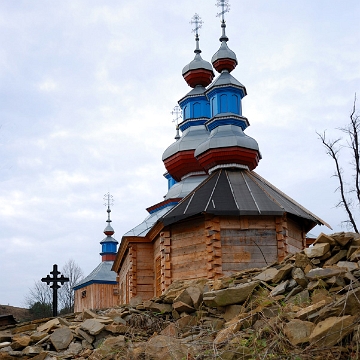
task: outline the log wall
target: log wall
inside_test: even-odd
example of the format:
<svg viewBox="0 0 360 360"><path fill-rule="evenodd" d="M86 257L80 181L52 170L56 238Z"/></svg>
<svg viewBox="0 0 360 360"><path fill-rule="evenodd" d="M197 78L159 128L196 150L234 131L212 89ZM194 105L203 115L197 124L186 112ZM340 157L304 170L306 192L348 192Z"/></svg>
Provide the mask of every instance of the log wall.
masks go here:
<svg viewBox="0 0 360 360"><path fill-rule="evenodd" d="M228 276L237 271L249 268L258 267L263 267L276 261L278 252L276 236L275 217L263 217L259 216L255 217L247 216L249 217L234 217L221 219L220 226L222 261L222 270L224 275Z"/></svg>
<svg viewBox="0 0 360 360"><path fill-rule="evenodd" d="M136 275L137 279L137 283L136 296L140 297L143 300L151 299L154 295L154 272L153 249L153 243L137 243L137 271Z"/></svg>
<svg viewBox="0 0 360 360"><path fill-rule="evenodd" d="M204 224L204 217L201 218L172 225L171 230L171 281L180 280L193 279L207 277L207 257L206 240Z"/></svg>
<svg viewBox="0 0 360 360"><path fill-rule="evenodd" d="M302 250L306 247L306 234L301 225L289 218L287 220L287 225L288 235L286 240L288 252L290 253L294 253L298 252Z"/></svg>
<svg viewBox="0 0 360 360"><path fill-rule="evenodd" d="M107 284L98 284L94 283L79 289L75 291L75 299L74 312L80 312L84 309L99 309L118 306L119 302L119 294L117 285Z"/></svg>
<svg viewBox="0 0 360 360"><path fill-rule="evenodd" d="M130 270L132 265L131 258L128 251L124 256L124 259L120 269L119 276L119 300L120 304L125 304L129 302L130 296L130 282L129 284Z"/></svg>

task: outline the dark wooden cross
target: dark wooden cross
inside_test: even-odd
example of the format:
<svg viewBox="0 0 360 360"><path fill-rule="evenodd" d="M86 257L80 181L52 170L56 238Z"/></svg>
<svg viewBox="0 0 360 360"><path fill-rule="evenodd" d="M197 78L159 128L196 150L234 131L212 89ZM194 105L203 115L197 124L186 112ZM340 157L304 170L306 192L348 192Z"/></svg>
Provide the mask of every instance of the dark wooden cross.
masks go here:
<svg viewBox="0 0 360 360"><path fill-rule="evenodd" d="M46 282L48 286L51 282L53 284L49 287L53 289L53 316L56 317L57 315L57 306L58 300L57 295L57 291L61 286L57 284L60 282L62 286L65 282L69 282L69 278L65 277L62 274L60 278L57 276L61 274L58 270L56 264L53 265L53 271L49 273L52 274L54 278L51 278L49 274L47 277L41 279L42 282Z"/></svg>

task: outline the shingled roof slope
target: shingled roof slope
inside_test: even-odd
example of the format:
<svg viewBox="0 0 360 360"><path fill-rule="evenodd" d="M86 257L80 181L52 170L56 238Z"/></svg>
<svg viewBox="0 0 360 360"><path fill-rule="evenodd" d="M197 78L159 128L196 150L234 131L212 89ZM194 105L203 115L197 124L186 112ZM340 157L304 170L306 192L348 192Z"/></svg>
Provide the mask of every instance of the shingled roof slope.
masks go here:
<svg viewBox="0 0 360 360"><path fill-rule="evenodd" d="M117 284L116 279L117 274L113 271L111 270L113 263L113 261L102 261L90 274L74 286L73 290L77 290L83 287L90 285L94 283L107 284Z"/></svg>
<svg viewBox="0 0 360 360"><path fill-rule="evenodd" d="M253 171L234 169L221 169L213 173L179 203L160 219L165 226L186 218L202 213L206 213L216 215L232 215L236 216L247 215L267 215L280 216L287 213L303 218L320 225L330 226L325 222L299 204Z"/></svg>

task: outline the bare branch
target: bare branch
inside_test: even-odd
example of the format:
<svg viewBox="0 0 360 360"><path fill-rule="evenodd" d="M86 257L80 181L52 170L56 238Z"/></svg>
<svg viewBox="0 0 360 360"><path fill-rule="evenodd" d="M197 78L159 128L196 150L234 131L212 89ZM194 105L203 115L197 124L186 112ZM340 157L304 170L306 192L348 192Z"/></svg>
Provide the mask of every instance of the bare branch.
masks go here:
<svg viewBox="0 0 360 360"><path fill-rule="evenodd" d="M335 140L326 140L326 134L325 130L323 134L316 132L326 149L327 154L334 160L335 166L335 175L339 181L339 187L341 198L340 204L344 207L348 216L350 222L355 232L358 233L358 231L355 220L351 211L349 202L345 195L345 189L342 172L339 162L338 154L340 149L335 146L339 143L341 139L339 138Z"/></svg>

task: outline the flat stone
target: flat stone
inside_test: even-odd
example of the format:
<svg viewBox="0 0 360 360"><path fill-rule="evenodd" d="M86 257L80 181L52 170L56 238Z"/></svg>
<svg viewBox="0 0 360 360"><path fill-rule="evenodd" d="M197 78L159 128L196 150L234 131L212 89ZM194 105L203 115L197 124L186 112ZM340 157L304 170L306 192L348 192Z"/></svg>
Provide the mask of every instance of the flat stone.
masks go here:
<svg viewBox="0 0 360 360"><path fill-rule="evenodd" d="M346 256L348 260L354 252L360 248L360 246L358 245L353 245L351 246L350 246L347 252L347 255Z"/></svg>
<svg viewBox="0 0 360 360"><path fill-rule="evenodd" d="M320 265L321 262L320 258L313 258L312 257L311 262L314 266L316 266Z"/></svg>
<svg viewBox="0 0 360 360"><path fill-rule="evenodd" d="M273 279L277 277L279 272L280 271L274 268L269 268L265 270L258 275L253 278L255 280L257 280L267 282L274 282Z"/></svg>
<svg viewBox="0 0 360 360"><path fill-rule="evenodd" d="M295 346L309 341L309 337L313 330L315 326L312 322L307 321L303 321L296 319L294 319L287 323L284 327L284 333L287 337L291 343L291 344Z"/></svg>
<svg viewBox="0 0 360 360"><path fill-rule="evenodd" d="M333 238L323 233L320 233L316 239L313 244L322 243L327 243L332 246L334 246L338 243Z"/></svg>
<svg viewBox="0 0 360 360"><path fill-rule="evenodd" d="M344 314L349 315L358 316L360 312L360 300L359 302L360 296L360 288L356 288L356 289L349 291L340 299L339 299L337 303L341 306L338 307L344 306L343 307ZM344 304L345 306L342 305Z"/></svg>
<svg viewBox="0 0 360 360"><path fill-rule="evenodd" d="M35 324L28 324L26 325L18 326L14 329L12 330L13 334L21 333L29 331L32 331L36 329L37 327L37 325Z"/></svg>
<svg viewBox="0 0 360 360"><path fill-rule="evenodd" d="M37 342L41 340L47 336L49 335L45 332L36 332L38 331L34 332L30 335L30 337L33 342Z"/></svg>
<svg viewBox="0 0 360 360"><path fill-rule="evenodd" d="M90 310L86 309L84 310L83 310L82 314L83 320L90 319L94 319L98 317L97 314Z"/></svg>
<svg viewBox="0 0 360 360"><path fill-rule="evenodd" d="M350 272L358 269L358 264L356 262L346 261L339 261L336 265L336 266L341 268L345 268Z"/></svg>
<svg viewBox="0 0 360 360"><path fill-rule="evenodd" d="M71 323L64 318L59 317L58 319L60 324L61 325L69 327L71 326Z"/></svg>
<svg viewBox="0 0 360 360"><path fill-rule="evenodd" d="M0 349L7 347L11 345L11 342L0 342Z"/></svg>
<svg viewBox="0 0 360 360"><path fill-rule="evenodd" d="M209 318L202 319L202 323L203 327L207 327L211 329L213 331L218 331L224 327L225 321L217 318L211 317L207 317Z"/></svg>
<svg viewBox="0 0 360 360"><path fill-rule="evenodd" d="M105 326L105 330L110 332L114 334L125 334L129 332L130 331L130 327L126 325L118 324L110 324L112 325L107 325Z"/></svg>
<svg viewBox="0 0 360 360"><path fill-rule="evenodd" d="M287 301L294 304L301 304L306 303L308 302L310 298L309 292L307 289L303 290L298 293L293 295L289 298L288 297Z"/></svg>
<svg viewBox="0 0 360 360"><path fill-rule="evenodd" d="M295 256L295 264L294 262L295 267L299 267L300 268L306 273L305 269L308 265L309 266L312 268L310 264L310 260L309 259L305 254L301 253L296 253Z"/></svg>
<svg viewBox="0 0 360 360"><path fill-rule="evenodd" d="M296 281L296 283L304 288L307 286L308 282L302 269L298 267L294 268L293 267L291 274L292 278Z"/></svg>
<svg viewBox="0 0 360 360"><path fill-rule="evenodd" d="M59 328L57 329L51 334L50 339L51 342L57 351L62 351L60 350L68 349L67 348L73 339L73 335L70 329L66 327L62 327L64 328Z"/></svg>
<svg viewBox="0 0 360 360"><path fill-rule="evenodd" d="M115 354L121 354L123 349L127 346L125 341L125 337L122 335L120 335L116 337L108 337L103 340L96 350L94 350L92 354L89 358L89 359L93 360L110 359L114 359L116 358L114 357L109 354L113 354L115 356Z"/></svg>
<svg viewBox="0 0 360 360"><path fill-rule="evenodd" d="M203 300L206 306L213 307L224 306L243 303L251 294L254 289L258 286L258 282L250 282L250 283L239 285L235 287L204 293Z"/></svg>
<svg viewBox="0 0 360 360"><path fill-rule="evenodd" d="M81 324L81 328L86 331L92 335L96 335L100 333L105 327L106 326L95 319L87 319L86 321Z"/></svg>
<svg viewBox="0 0 360 360"><path fill-rule="evenodd" d="M327 243L318 243L308 248L306 248L305 247L304 252L308 258L312 259L313 258L318 258L322 256L330 250L330 245Z"/></svg>
<svg viewBox="0 0 360 360"><path fill-rule="evenodd" d="M188 347L180 342L180 340L170 337L162 335L153 336L147 343L145 354L146 358L150 358L156 360L180 360L185 359L189 357L189 351Z"/></svg>
<svg viewBox="0 0 360 360"><path fill-rule="evenodd" d="M323 261L329 259L331 256L331 251L326 252L323 256L322 256L318 258L318 260Z"/></svg>
<svg viewBox="0 0 360 360"><path fill-rule="evenodd" d="M190 330L190 328L196 325L197 325L197 318L194 316L189 315L185 315L176 321L176 323L175 323L177 328L182 331L186 331Z"/></svg>
<svg viewBox="0 0 360 360"><path fill-rule="evenodd" d="M54 318L39 326L38 325L37 331L40 332L49 332L52 328L56 327L60 324L58 318Z"/></svg>
<svg viewBox="0 0 360 360"><path fill-rule="evenodd" d="M85 331L79 328L78 327L75 331L76 334L79 335L85 340L89 343L92 344L94 342L95 338L95 337L89 334Z"/></svg>
<svg viewBox="0 0 360 360"><path fill-rule="evenodd" d="M325 279L326 284L327 284L333 287L334 286L338 286L345 287L346 285L343 277L335 276L332 277L328 279Z"/></svg>
<svg viewBox="0 0 360 360"><path fill-rule="evenodd" d="M295 280L291 278L289 281L288 285L286 290L289 291L290 291L296 287L297 285L298 287L298 283Z"/></svg>
<svg viewBox="0 0 360 360"><path fill-rule="evenodd" d="M170 313L172 312L172 307L170 304L166 304L160 303L150 302L148 306L147 305L147 309L152 311L154 312L163 313L161 314Z"/></svg>
<svg viewBox="0 0 360 360"><path fill-rule="evenodd" d="M234 325L227 327L223 329L218 332L214 341L214 344L217 345L228 341L234 337L234 333L239 330L237 328L237 327L234 323Z"/></svg>
<svg viewBox="0 0 360 360"><path fill-rule="evenodd" d="M324 265L324 266L328 266L336 264L338 262L347 256L347 250L341 250L339 251L325 262Z"/></svg>
<svg viewBox="0 0 360 360"><path fill-rule="evenodd" d="M83 349L82 345L79 343L73 342L69 345L68 349L64 352L65 357L67 357L71 356L71 358L76 358L80 353Z"/></svg>
<svg viewBox="0 0 360 360"><path fill-rule="evenodd" d="M318 323L312 332L309 338L310 343L322 348L323 347L329 347L333 346L339 342L347 335L352 332L355 326L355 316L346 315L341 317L330 317L325 320Z"/></svg>
<svg viewBox="0 0 360 360"><path fill-rule="evenodd" d="M179 333L179 332L175 324L174 323L170 323L167 327L160 332L160 335L164 335L170 337L177 338Z"/></svg>
<svg viewBox="0 0 360 360"><path fill-rule="evenodd" d="M356 250L355 250L350 257L350 259L348 260L353 261L359 261L360 259L360 248Z"/></svg>
<svg viewBox="0 0 360 360"><path fill-rule="evenodd" d="M273 318L278 316L281 311L281 307L277 305L276 305L269 307L265 307L262 311L263 315L267 318Z"/></svg>
<svg viewBox="0 0 360 360"><path fill-rule="evenodd" d="M293 297L294 296L298 294L303 291L303 289L299 284L298 286L291 290L286 296L284 300L287 301Z"/></svg>
<svg viewBox="0 0 360 360"><path fill-rule="evenodd" d="M192 300L194 308L197 309L198 309L201 304L203 296L202 292L198 287L194 286L189 286L191 287L186 288L187 293L188 293Z"/></svg>
<svg viewBox="0 0 360 360"><path fill-rule="evenodd" d="M278 283L284 279L292 270L293 269L293 265L291 264L286 264L278 270L278 273L274 276L272 280L274 283Z"/></svg>
<svg viewBox="0 0 360 360"><path fill-rule="evenodd" d="M242 305L230 305L228 306L227 306L224 315L223 313L223 317L227 323L229 321L241 313L244 309Z"/></svg>
<svg viewBox="0 0 360 360"><path fill-rule="evenodd" d="M311 270L306 274L306 278L310 280L316 280L321 279L328 278L342 274L343 274L347 271L346 270L337 268L316 268Z"/></svg>
<svg viewBox="0 0 360 360"><path fill-rule="evenodd" d="M289 284L289 280L285 280L287 281L284 281L278 285L270 292L270 296L274 297L275 296L280 295L285 293L288 285Z"/></svg>
<svg viewBox="0 0 360 360"><path fill-rule="evenodd" d="M326 305L326 301L324 300L321 301L315 304L309 306L298 311L294 316L295 319L306 320L312 314L318 311Z"/></svg>
<svg viewBox="0 0 360 360"><path fill-rule="evenodd" d="M355 238L357 238L357 234L349 232L338 232L340 233L335 233L330 236L339 244L339 245L343 247L346 245Z"/></svg>
<svg viewBox="0 0 360 360"><path fill-rule="evenodd" d="M329 286L328 285L324 280L320 279L319 280L315 280L310 282L309 283L307 287L308 290L311 291L315 289L325 289Z"/></svg>
<svg viewBox="0 0 360 360"><path fill-rule="evenodd" d="M184 303L191 307L193 307L193 303L192 299L187 290L188 289L184 289L174 300L173 303L180 302Z"/></svg>
<svg viewBox="0 0 360 360"><path fill-rule="evenodd" d="M190 313L195 311L195 308L185 303L180 301L177 301L173 303L173 309L179 313L185 312L186 313Z"/></svg>
<svg viewBox="0 0 360 360"><path fill-rule="evenodd" d="M12 339L11 348L14 350L21 350L28 346L31 342L31 340L30 336L23 334L15 334Z"/></svg>
<svg viewBox="0 0 360 360"><path fill-rule="evenodd" d="M29 356L33 356L38 355L42 352L43 352L43 348L40 346L27 346L26 348L22 350L23 355Z"/></svg>

